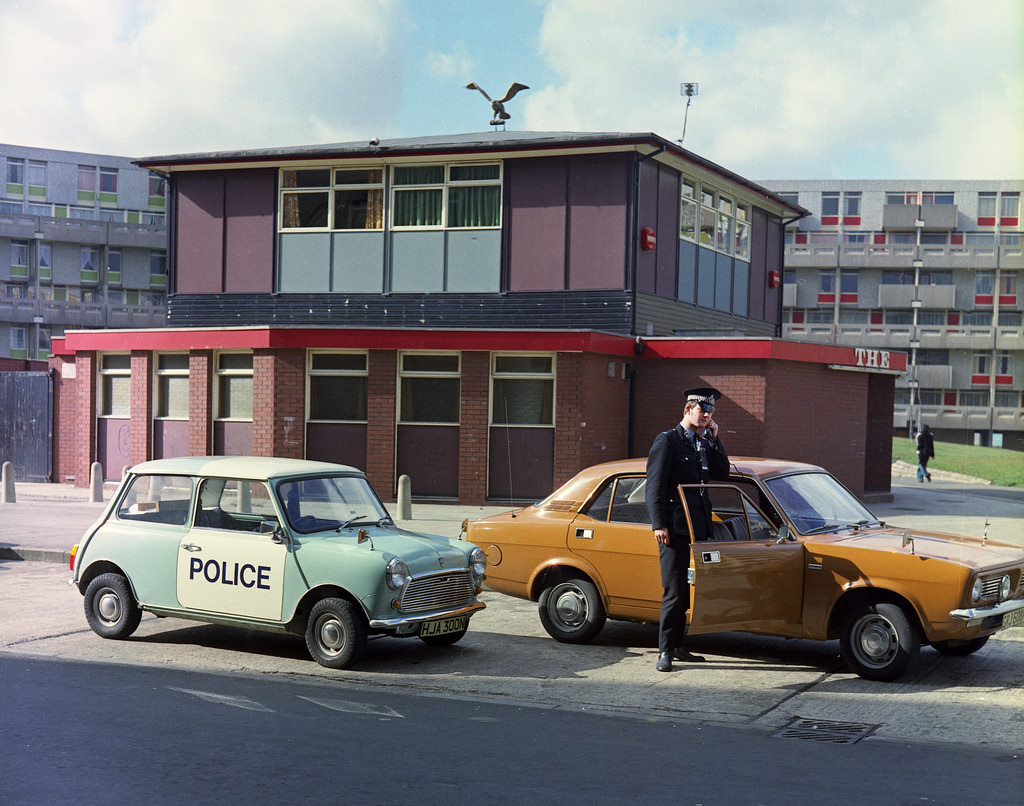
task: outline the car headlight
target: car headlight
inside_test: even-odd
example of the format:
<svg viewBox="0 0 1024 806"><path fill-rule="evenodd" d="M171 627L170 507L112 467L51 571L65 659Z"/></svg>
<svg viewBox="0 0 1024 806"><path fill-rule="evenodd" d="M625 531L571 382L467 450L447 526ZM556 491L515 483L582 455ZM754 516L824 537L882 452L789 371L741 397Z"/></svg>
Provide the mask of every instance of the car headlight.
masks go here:
<svg viewBox="0 0 1024 806"><path fill-rule="evenodd" d="M1000 601L1008 599L1011 592L1011 583L1009 575L1004 575L1000 581L999 596Z"/></svg>
<svg viewBox="0 0 1024 806"><path fill-rule="evenodd" d="M971 594L972 601L977 602L982 598L984 586L983 581L979 576L974 581Z"/></svg>
<svg viewBox="0 0 1024 806"><path fill-rule="evenodd" d="M487 561L485 552L478 546L471 551L469 558L469 567L475 579L481 580L485 574Z"/></svg>
<svg viewBox="0 0 1024 806"><path fill-rule="evenodd" d="M388 586L394 589L401 589L407 582L409 578L409 570L407 565L401 558L395 557L389 561L386 570L385 575Z"/></svg>

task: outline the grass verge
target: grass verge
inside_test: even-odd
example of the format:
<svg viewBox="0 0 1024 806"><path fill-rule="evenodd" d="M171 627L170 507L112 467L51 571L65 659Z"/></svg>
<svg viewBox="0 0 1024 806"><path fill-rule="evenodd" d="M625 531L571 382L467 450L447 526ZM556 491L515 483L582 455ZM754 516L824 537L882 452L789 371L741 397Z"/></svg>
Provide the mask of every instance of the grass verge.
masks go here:
<svg viewBox="0 0 1024 806"><path fill-rule="evenodd" d="M938 469L967 475L988 480L997 486L1024 487L1024 453L1005 449L981 447L953 443L935 442L935 457L929 463L929 469ZM901 460L917 466L916 441L908 438L893 437L893 460Z"/></svg>

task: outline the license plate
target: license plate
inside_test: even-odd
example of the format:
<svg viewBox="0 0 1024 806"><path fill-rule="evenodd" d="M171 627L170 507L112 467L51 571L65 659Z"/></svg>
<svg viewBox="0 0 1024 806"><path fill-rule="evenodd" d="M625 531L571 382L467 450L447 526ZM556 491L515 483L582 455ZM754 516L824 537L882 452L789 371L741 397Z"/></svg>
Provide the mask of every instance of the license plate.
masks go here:
<svg viewBox="0 0 1024 806"><path fill-rule="evenodd" d="M442 620L425 622L421 627L420 634L421 637L428 637L442 635L460 631L466 629L467 619L465 616L461 616Z"/></svg>
<svg viewBox="0 0 1024 806"><path fill-rule="evenodd" d="M1003 616L1002 628L1005 629L1024 626L1024 608L1013 611Z"/></svg>

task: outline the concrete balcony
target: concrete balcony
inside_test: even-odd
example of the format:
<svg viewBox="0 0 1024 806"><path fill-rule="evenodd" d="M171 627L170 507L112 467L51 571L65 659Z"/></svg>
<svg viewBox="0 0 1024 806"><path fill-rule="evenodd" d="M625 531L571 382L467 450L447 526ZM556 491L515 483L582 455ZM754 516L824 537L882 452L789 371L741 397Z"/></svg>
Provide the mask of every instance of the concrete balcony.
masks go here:
<svg viewBox="0 0 1024 806"><path fill-rule="evenodd" d="M918 365L915 370L919 387L927 389L948 389L953 387L953 369L951 365ZM908 387L911 381L910 376L910 368L905 375L896 378L896 387Z"/></svg>
<svg viewBox="0 0 1024 806"><path fill-rule="evenodd" d="M946 205L924 204L919 205L887 204L883 206L883 230L915 230L917 220L923 221L923 231L948 231L956 228L958 217L958 207L954 205Z"/></svg>
<svg viewBox="0 0 1024 806"><path fill-rule="evenodd" d="M806 244L786 244L784 263L787 268L829 268L838 266L849 268L897 268L909 270L917 255L917 245L911 244L837 244L835 234L809 233L819 237ZM922 245L920 255L925 269L995 269L997 261L997 249L995 245L970 246L956 245ZM1000 267L1004 269L1024 268L1024 249L1020 246L1003 246L998 249Z"/></svg>
<svg viewBox="0 0 1024 806"><path fill-rule="evenodd" d="M162 225L131 224L84 219L59 218L21 214L0 214L0 237L31 241L39 233L44 241L93 245L104 245L112 247L133 247L153 249L165 249L167 245L167 228Z"/></svg>
<svg viewBox="0 0 1024 806"><path fill-rule="evenodd" d="M948 408L940 406L921 406L918 421L927 423L933 430L948 429L987 431L990 426L997 432L1024 430L1024 412L1015 409L997 408L991 411L986 407ZM895 428L906 428L910 418L909 407L897 405L894 410L893 424Z"/></svg>
<svg viewBox="0 0 1024 806"><path fill-rule="evenodd" d="M783 337L797 340L839 344L847 346L879 347L908 351L911 347L913 326L904 324L896 325L858 325L842 324L837 327L827 323L808 323L798 324L784 323L783 328ZM966 350L991 350L993 346L993 331L992 327L938 326L918 326L917 337L920 348ZM1000 327L994 347L1000 350L1024 350L1024 327Z"/></svg>
<svg viewBox="0 0 1024 806"><path fill-rule="evenodd" d="M921 301L921 307L927 309L947 310L955 308L955 297L956 287L952 285L937 286L927 285L921 285L916 288L911 285L880 285L878 289L878 308L912 308L911 304L915 297Z"/></svg>

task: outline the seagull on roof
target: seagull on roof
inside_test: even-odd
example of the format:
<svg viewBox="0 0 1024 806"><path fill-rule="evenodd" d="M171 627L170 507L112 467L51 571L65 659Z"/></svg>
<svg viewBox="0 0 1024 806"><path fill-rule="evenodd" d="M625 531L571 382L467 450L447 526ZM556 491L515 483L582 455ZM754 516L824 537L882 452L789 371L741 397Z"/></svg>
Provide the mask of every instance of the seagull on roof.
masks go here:
<svg viewBox="0 0 1024 806"><path fill-rule="evenodd" d="M491 121L491 125L498 125L502 122L509 119L510 115L505 111L504 104L508 102L517 94L522 90L530 89L528 86L514 81L509 87L504 97L499 100L494 100L480 87L475 83L470 83L466 85L466 89L473 90L477 90L490 102L494 115Z"/></svg>

